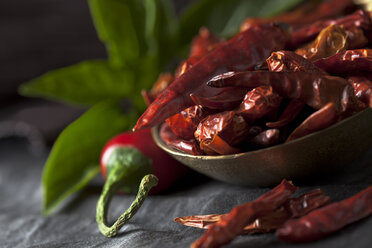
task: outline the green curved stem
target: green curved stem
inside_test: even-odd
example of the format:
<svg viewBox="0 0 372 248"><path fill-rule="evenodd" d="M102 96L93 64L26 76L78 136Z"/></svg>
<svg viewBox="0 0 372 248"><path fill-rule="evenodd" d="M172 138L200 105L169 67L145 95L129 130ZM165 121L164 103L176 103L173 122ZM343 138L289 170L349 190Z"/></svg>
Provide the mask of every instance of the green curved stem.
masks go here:
<svg viewBox="0 0 372 248"><path fill-rule="evenodd" d="M151 188L157 185L158 180L156 176L152 174L147 175L142 178L136 198L131 205L117 220L111 227L107 226L107 221L106 217L109 204L113 196L119 189L121 185L121 182L117 180L117 172L112 171L113 176L108 178L105 184L101 195L98 201L96 211L96 220L98 224L99 229L104 236L111 237L115 236L123 225L130 219L131 219L141 206L149 192Z"/></svg>

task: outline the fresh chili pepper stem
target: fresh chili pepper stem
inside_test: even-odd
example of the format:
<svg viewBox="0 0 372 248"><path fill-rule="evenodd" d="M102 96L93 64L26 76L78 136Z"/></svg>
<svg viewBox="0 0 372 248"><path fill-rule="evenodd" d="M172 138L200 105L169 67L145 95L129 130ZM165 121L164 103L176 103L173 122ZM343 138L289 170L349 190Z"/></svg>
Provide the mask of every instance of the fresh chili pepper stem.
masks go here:
<svg viewBox="0 0 372 248"><path fill-rule="evenodd" d="M96 211L96 220L98 224L99 229L104 236L111 237L115 236L124 224L125 224L131 219L141 206L148 194L152 187L156 186L158 182L158 178L152 174L147 175L142 178L136 198L131 205L115 222L112 226L107 226L107 211L109 207L110 202L114 194L119 190L123 183L121 179L123 171L119 166L113 168L111 172L108 176L101 195L98 201Z"/></svg>

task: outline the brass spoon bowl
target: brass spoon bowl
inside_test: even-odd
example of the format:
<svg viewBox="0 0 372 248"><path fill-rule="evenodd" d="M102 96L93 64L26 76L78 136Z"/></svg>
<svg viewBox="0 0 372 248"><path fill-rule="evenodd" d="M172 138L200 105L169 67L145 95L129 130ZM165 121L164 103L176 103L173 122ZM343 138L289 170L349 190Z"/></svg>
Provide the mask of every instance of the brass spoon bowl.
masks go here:
<svg viewBox="0 0 372 248"><path fill-rule="evenodd" d="M278 184L284 178L297 181L309 179L310 177L335 172L346 171L351 162L359 157L368 149L372 147L372 110L368 108L359 113L340 122L330 127L290 142L263 149L238 154L210 156L204 155L196 156L190 155L169 147L160 139L158 127L153 128L152 133L154 139L157 145L180 162L193 169L212 178L222 181L234 184L250 186L268 186Z"/></svg>

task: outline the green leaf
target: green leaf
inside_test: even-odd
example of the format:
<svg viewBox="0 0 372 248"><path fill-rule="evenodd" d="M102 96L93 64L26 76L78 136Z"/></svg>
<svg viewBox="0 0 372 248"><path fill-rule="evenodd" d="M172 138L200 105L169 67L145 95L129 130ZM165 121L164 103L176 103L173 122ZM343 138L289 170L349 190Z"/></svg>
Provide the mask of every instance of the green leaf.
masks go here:
<svg viewBox="0 0 372 248"><path fill-rule="evenodd" d="M42 179L43 195L43 214L48 215L65 199L83 188L99 171L99 158L101 149L108 140L115 135L133 126L136 115L127 114L125 117L118 105L112 102L103 102L94 106L79 118L71 124L60 134L51 151L43 171Z"/></svg>
<svg viewBox="0 0 372 248"><path fill-rule="evenodd" d="M140 33L143 29L144 25L143 19L144 15L144 10L139 7L135 0L89 0L90 9L98 35L102 42L105 43L109 56L110 61L117 66L134 66L140 56L144 46Z"/></svg>
<svg viewBox="0 0 372 248"><path fill-rule="evenodd" d="M218 1L212 0L202 0L190 6L183 12L180 23L180 41L186 44L190 42L191 38L196 34L201 26L206 26L214 32L224 37L230 37L238 32L240 26L244 19L250 16L255 16L266 17L281 13L292 8L301 2L303 0L262 0L258 1L254 0L222 0Z"/></svg>
<svg viewBox="0 0 372 248"><path fill-rule="evenodd" d="M113 68L106 61L100 60L94 60L92 61L87 61L74 65L48 72L40 77L36 78L29 82L20 86L19 91L21 95L36 97L43 97L49 99L54 99L83 104L93 104L109 98L112 99L119 99L128 96L132 96L134 85L134 74L129 70Z"/></svg>

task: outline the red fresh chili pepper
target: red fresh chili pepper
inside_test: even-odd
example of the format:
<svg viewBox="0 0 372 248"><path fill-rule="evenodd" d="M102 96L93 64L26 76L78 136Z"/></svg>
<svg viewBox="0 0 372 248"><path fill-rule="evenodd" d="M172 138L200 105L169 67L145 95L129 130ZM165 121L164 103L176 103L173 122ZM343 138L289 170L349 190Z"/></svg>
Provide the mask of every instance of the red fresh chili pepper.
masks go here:
<svg viewBox="0 0 372 248"><path fill-rule="evenodd" d="M299 47L299 45L303 44L312 40L320 33L323 29L332 24L343 26L347 29L360 28L364 30L369 30L371 27L371 20L368 12L362 10L358 10L350 15L345 16L337 19L333 19L323 21L319 21L301 28L293 31L291 39L288 44L288 47L295 48Z"/></svg>
<svg viewBox="0 0 372 248"><path fill-rule="evenodd" d="M255 220L268 214L284 204L289 197L298 189L289 182L284 179L280 184L254 201L243 204L236 207L228 214L222 217L220 221L210 226L201 237L190 246L196 248L219 247L232 241L235 237L243 232L245 226L251 223Z"/></svg>
<svg viewBox="0 0 372 248"><path fill-rule="evenodd" d="M154 188L153 193L159 192L168 188L188 170L158 147L153 141L150 129L145 129L137 132L128 132L120 134L109 141L104 148L101 155L101 171L106 180L101 196L97 204L97 221L101 232L106 236L115 236L120 228L132 217L141 205L150 189L157 184L159 177L159 184ZM130 208L116 221L112 227L108 227L106 223L106 216L109 203L113 195L119 190L130 193L136 192L141 179L143 177L137 197ZM156 175L147 175L151 173Z"/></svg>
<svg viewBox="0 0 372 248"><path fill-rule="evenodd" d="M349 224L355 222L372 214L372 185L364 190L353 196L340 202L333 203L329 205L316 210L298 219L289 220L280 228L275 232L279 240L287 242L308 242L317 240L323 238Z"/></svg>
<svg viewBox="0 0 372 248"><path fill-rule="evenodd" d="M342 74L361 71L367 71L372 72L372 49L359 49L355 50L347 50L334 55L330 57L317 60L313 62L316 66L329 73L334 74Z"/></svg>
<svg viewBox="0 0 372 248"><path fill-rule="evenodd" d="M339 114L348 115L352 114L361 110L361 106L359 100L355 97L353 87L344 79L339 77L302 72L273 72L251 71L247 71L245 72L230 72L219 75L210 80L207 84L214 87L235 86L252 87L256 87L264 85L269 85L280 95L286 98L297 99L302 101L311 107L319 109L331 102L335 104L335 108Z"/></svg>
<svg viewBox="0 0 372 248"><path fill-rule="evenodd" d="M239 71L254 69L255 65L261 63L274 51L281 50L288 39L288 33L281 27L275 24L261 24L253 27L246 31L239 34L230 40L224 43L205 56L178 78L151 104L140 118L134 128L136 130L152 127L163 122L166 118L175 114L195 104L189 96L192 92L203 96L213 96L210 88L205 86L205 82L214 76L223 72L232 70Z"/></svg>

